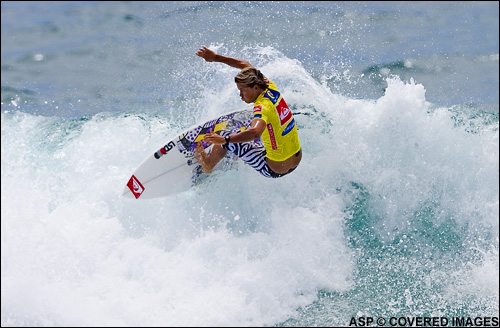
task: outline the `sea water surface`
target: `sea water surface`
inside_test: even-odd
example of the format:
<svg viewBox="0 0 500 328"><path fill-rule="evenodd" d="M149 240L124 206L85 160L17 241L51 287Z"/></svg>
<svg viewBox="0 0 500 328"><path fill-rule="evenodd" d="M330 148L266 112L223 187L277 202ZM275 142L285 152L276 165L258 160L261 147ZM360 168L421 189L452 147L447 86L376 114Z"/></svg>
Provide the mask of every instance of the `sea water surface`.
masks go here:
<svg viewBox="0 0 500 328"><path fill-rule="evenodd" d="M499 310L499 2L24 2L1 2L1 326L348 326L361 317L384 318L388 327L390 318L498 318ZM294 173L280 179L265 179L241 162L231 171L214 173L206 183L171 197L139 201L124 198L120 194L134 169L167 140L193 124L243 106L233 81L236 70L219 63L206 63L194 53L203 45L225 55L247 59L277 84L296 117L304 158Z"/></svg>

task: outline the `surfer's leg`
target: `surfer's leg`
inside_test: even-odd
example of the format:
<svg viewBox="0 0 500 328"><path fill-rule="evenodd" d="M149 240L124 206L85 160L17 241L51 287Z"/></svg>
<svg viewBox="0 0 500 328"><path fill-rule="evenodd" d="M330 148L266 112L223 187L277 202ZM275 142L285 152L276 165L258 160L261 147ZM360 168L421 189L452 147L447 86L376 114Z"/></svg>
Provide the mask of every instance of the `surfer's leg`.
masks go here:
<svg viewBox="0 0 500 328"><path fill-rule="evenodd" d="M198 143L195 149L194 153L196 158L200 164L204 173L211 173L213 169L221 159L222 160L225 156L228 151L221 146L219 145L214 145L210 154L207 154L202 147L201 143Z"/></svg>
<svg viewBox="0 0 500 328"><path fill-rule="evenodd" d="M264 145L260 142L248 142L244 143L232 143L222 146L233 153L243 160L244 162L252 167L264 176L267 177L271 177L268 166L266 162L266 151Z"/></svg>

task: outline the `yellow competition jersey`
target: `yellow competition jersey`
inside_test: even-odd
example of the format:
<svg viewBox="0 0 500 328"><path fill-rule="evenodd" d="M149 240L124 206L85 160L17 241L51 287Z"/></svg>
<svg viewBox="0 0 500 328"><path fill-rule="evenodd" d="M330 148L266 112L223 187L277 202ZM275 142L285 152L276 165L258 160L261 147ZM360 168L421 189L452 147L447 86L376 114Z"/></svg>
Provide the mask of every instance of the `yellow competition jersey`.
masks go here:
<svg viewBox="0 0 500 328"><path fill-rule="evenodd" d="M254 108L253 112L254 118L258 118L263 119L266 123L267 127L262 135L262 139L265 146L268 158L274 161L284 161L292 156L300 150L300 144L296 124L292 113L274 83L266 78L266 82L269 81L267 90L260 94L254 103Z"/></svg>

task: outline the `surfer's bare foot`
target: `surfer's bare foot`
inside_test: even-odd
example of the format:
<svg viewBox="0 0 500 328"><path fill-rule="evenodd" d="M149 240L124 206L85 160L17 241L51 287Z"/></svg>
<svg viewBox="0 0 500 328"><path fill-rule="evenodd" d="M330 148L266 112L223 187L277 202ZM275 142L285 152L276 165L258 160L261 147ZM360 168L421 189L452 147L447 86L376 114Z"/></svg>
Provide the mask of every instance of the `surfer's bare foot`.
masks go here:
<svg viewBox="0 0 500 328"><path fill-rule="evenodd" d="M211 152L207 154L200 143L198 143L194 151L195 157L199 162L204 173L211 173L216 165L226 156L227 150L220 145L213 145Z"/></svg>
<svg viewBox="0 0 500 328"><path fill-rule="evenodd" d="M211 173L213 169L209 164L208 154L205 151L200 141L196 146L194 153L195 157L200 164L203 172L206 173Z"/></svg>

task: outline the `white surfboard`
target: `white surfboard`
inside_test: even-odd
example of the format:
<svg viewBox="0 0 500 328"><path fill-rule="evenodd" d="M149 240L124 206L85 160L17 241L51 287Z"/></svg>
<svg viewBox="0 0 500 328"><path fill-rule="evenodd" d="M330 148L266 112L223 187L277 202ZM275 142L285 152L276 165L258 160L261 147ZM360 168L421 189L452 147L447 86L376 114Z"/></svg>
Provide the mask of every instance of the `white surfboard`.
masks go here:
<svg viewBox="0 0 500 328"><path fill-rule="evenodd" d="M194 150L197 143L201 142L206 151L211 147L202 140L207 132L212 131L224 136L248 128L252 120L252 108L247 108L224 114L219 117L200 124L195 125L167 142L162 148L147 157L133 173L123 191L122 195L130 198L145 199L163 197L187 190L199 182L199 178L202 174L201 168L194 156Z"/></svg>

